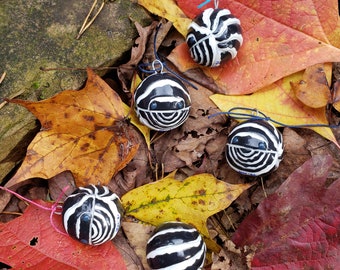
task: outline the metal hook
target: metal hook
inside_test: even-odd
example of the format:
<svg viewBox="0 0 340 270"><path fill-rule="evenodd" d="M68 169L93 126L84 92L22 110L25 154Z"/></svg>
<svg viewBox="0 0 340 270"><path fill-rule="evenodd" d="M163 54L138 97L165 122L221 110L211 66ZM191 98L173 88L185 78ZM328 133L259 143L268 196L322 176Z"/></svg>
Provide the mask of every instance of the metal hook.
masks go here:
<svg viewBox="0 0 340 270"><path fill-rule="evenodd" d="M152 63L152 70L156 71L155 72L156 74L159 69L161 74L162 73L163 73L164 66L162 62L158 59L155 59ZM156 63L157 64L160 66L160 69L156 67Z"/></svg>
<svg viewBox="0 0 340 270"><path fill-rule="evenodd" d="M259 112L257 108L253 108L251 111L253 112L251 114L256 117L260 116L259 115Z"/></svg>

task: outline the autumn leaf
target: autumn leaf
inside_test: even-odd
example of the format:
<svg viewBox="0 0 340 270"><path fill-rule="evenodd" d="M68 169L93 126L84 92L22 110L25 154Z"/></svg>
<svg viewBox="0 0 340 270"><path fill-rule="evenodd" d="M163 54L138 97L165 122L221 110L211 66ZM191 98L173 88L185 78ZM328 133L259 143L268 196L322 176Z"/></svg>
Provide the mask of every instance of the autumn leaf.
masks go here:
<svg viewBox="0 0 340 270"><path fill-rule="evenodd" d="M73 239L67 235L62 234L58 232L51 226L50 219L50 212L39 208L35 206L29 205L23 215L7 223L0 223L0 261L9 265L15 269L52 269L56 270L91 269L126 269L124 261L120 254L111 241L99 246L93 246L85 245ZM54 216L53 220L56 226L62 230L62 223L61 216ZM51 207L53 203L48 203L41 201L37 202L44 207Z"/></svg>
<svg viewBox="0 0 340 270"><path fill-rule="evenodd" d="M320 108L326 106L331 100L331 94L325 74L325 72L322 64L318 64L307 68L302 76L302 80L298 82L291 82L291 86L293 89L297 98L303 103L308 106L314 108Z"/></svg>
<svg viewBox="0 0 340 270"><path fill-rule="evenodd" d="M326 181L332 162L332 157L319 155L312 158L291 174L289 178L284 182L276 192L260 203L257 209L250 214L241 224L232 239L237 246L253 245L256 250L252 263L252 269L300 269L336 269L339 265L340 199L338 193L340 186L340 178L330 184Z"/></svg>
<svg viewBox="0 0 340 270"><path fill-rule="evenodd" d="M150 149L151 140L150 137L150 129L146 126L140 122L135 112L136 111L131 112L131 108L123 103L124 105L124 109L127 116L128 114L131 119L131 123L136 127L137 127L143 136L148 147ZM133 94L135 90L141 82L142 81L138 75L137 73L132 77L131 86L131 93Z"/></svg>
<svg viewBox="0 0 340 270"><path fill-rule="evenodd" d="M340 80L339 80L335 82L334 85L333 93L332 98L332 104L335 109L340 112Z"/></svg>
<svg viewBox="0 0 340 270"><path fill-rule="evenodd" d="M322 2L311 0L300 2L289 0L275 4L270 1L220 1L219 8L228 8L234 15L240 19L243 32L244 41L236 59L223 64L216 68L199 67L190 57L188 46L184 43L175 48L168 58L183 72L196 68L201 68L208 77L213 79L218 88L220 93L235 95L247 94L252 93L284 77L318 63L333 62L340 62L340 20L338 14L338 3L334 0L327 0ZM203 11L196 6L202 3L202 0L177 0L178 6L191 18ZM162 16L167 16L158 10L152 12ZM213 6L212 0L204 9ZM162 1L164 6L169 1Z"/></svg>
<svg viewBox="0 0 340 270"><path fill-rule="evenodd" d="M294 92L291 88L290 82L295 81L299 81L303 74L303 72L297 73L282 79L271 85L251 95L241 96L230 96L219 94L215 94L210 97L219 108L221 111L226 112L235 107L255 108L269 117L286 125L321 124L328 124L325 107L321 108L312 108L305 105L297 99ZM331 129L327 127L314 127L310 128L335 144L340 147Z"/></svg>
<svg viewBox="0 0 340 270"><path fill-rule="evenodd" d="M130 215L135 217L142 221L156 226L164 222L177 220L194 225L201 233L209 238L209 235L206 223L208 217L226 208L245 190L252 185L246 184L233 185L218 180L210 174L200 174L189 177L182 181L176 180L173 173L154 183L148 184L130 191L122 197L122 203L125 209L126 215Z"/></svg>
<svg viewBox="0 0 340 270"><path fill-rule="evenodd" d="M32 112L41 122L42 128L28 147L27 153L22 165L12 179L6 185L11 186L29 178L38 177L48 179L64 171L69 170L73 173L77 186L84 186L88 184L107 184L115 173L122 169L134 156L138 148L138 142L129 124L125 120L124 109L120 97L98 76L88 68L88 78L85 88L79 91L70 90L64 91L54 97L38 102L19 100L10 100L10 102L20 104Z"/></svg>
<svg viewBox="0 0 340 270"><path fill-rule="evenodd" d="M174 0L160 1L154 0L152 1L148 0L138 0L138 3L147 9L152 13L156 14L172 22L178 31L183 35L185 35L187 31L187 29L191 21L182 11L176 4Z"/></svg>
<svg viewBox="0 0 340 270"><path fill-rule="evenodd" d="M122 222L122 227L127 238L130 244L134 250L135 252L142 262L145 269L145 270L149 269L146 258L146 248L147 242L151 236L155 228L154 226L140 223L132 222Z"/></svg>

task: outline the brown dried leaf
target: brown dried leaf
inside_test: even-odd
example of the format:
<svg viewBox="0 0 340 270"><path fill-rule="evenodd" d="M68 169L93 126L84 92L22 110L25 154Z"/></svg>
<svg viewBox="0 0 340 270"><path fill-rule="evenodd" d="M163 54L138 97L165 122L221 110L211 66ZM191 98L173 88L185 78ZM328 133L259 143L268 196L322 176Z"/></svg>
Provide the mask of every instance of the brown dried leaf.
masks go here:
<svg viewBox="0 0 340 270"><path fill-rule="evenodd" d="M158 23L154 21L151 25L143 28L138 22L135 22L135 25L138 32L139 36L135 41L135 45L131 51L131 56L129 62L124 64L120 65L117 71L118 77L122 83L123 89L126 91L130 90L128 86L139 62L141 61L145 52L147 43L150 35Z"/></svg>
<svg viewBox="0 0 340 270"><path fill-rule="evenodd" d="M307 67L303 74L302 79L298 82L291 82L291 86L295 92L296 97L303 103L308 106L314 108L320 108L326 106L331 100L331 95L326 76L324 69L324 64L317 64L310 67Z"/></svg>
<svg viewBox="0 0 340 270"><path fill-rule="evenodd" d="M122 222L122 227L130 243L131 247L132 247L142 263L145 269L150 269L147 263L146 258L146 252L145 254L146 246L147 242L151 235L155 227L151 225L141 224L142 223L126 222Z"/></svg>
<svg viewBox="0 0 340 270"><path fill-rule="evenodd" d="M208 115L219 112L216 106L210 99L211 92L207 89L198 85L197 84L198 90L188 88L192 99L192 106L189 118L182 127L162 135L160 138L155 141L154 146L156 157L159 162L164 164L165 172L169 172L187 165L193 169L198 169L192 164L203 159L206 154L209 162L213 162L214 158L219 159L223 151L223 147L214 147L220 143L224 146L226 137L220 133L225 122L225 117L216 117L208 119ZM214 172L214 166L206 167L206 172ZM214 144L214 140L217 140L215 146Z"/></svg>
<svg viewBox="0 0 340 270"><path fill-rule="evenodd" d="M340 80L337 80L334 84L332 101L333 105L333 106L336 110L340 112Z"/></svg>

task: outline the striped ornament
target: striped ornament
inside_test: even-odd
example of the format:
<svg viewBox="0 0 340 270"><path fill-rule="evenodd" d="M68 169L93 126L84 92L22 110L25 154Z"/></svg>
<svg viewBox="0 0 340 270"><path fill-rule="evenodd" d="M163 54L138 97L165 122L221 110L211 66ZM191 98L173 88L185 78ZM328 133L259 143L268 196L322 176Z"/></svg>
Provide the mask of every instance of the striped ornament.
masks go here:
<svg viewBox="0 0 340 270"><path fill-rule="evenodd" d="M90 185L86 187L79 187L69 196L68 196L63 205L62 216L64 228L70 236L85 244L92 245L97 245L102 244L113 239L119 230L123 213L123 208L117 195L112 192L105 186L94 185Z"/></svg>
<svg viewBox="0 0 340 270"><path fill-rule="evenodd" d="M263 120L248 120L237 125L230 133L228 137L225 154L227 162L233 169L242 174L252 176L261 176L269 173L278 168L279 164L282 159L283 153L283 146L282 135L270 122Z"/></svg>
<svg viewBox="0 0 340 270"><path fill-rule="evenodd" d="M221 61L227 61L235 58L239 49L243 42L242 32L239 19L235 18L228 9L217 9L209 8L195 18L189 26L188 33L186 39L187 44L188 44L191 56L196 63L206 66L215 67L220 65Z"/></svg>
<svg viewBox="0 0 340 270"><path fill-rule="evenodd" d="M206 246L202 237L196 229L191 225L179 222L167 222L157 227L153 234L153 236L148 240L146 249L147 261L152 270L158 269L175 270L187 270L191 269L194 270L201 269L204 264L206 252Z"/></svg>
<svg viewBox="0 0 340 270"><path fill-rule="evenodd" d="M190 96L184 84L177 78L166 73L157 73L152 75L151 75L142 81L135 91L134 96L135 109L140 122L151 129L158 131L167 131L175 128L183 124L189 116L189 112L191 104Z"/></svg>

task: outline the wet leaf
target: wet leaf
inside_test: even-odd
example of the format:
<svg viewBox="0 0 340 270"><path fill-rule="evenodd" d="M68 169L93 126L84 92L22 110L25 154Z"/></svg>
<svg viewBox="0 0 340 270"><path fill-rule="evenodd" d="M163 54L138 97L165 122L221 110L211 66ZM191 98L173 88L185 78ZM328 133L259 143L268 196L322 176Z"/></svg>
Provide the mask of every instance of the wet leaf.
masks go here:
<svg viewBox="0 0 340 270"><path fill-rule="evenodd" d="M228 9L240 19L243 32L244 42L235 60L223 64L217 68L204 68L200 67L191 60L187 44L183 43L172 52L169 58L182 72L196 68L201 68L208 78L212 78L217 86L220 93L238 95L252 93L284 77L318 63L333 62L340 62L340 20L338 14L338 2L333 0L327 0L322 2L311 0L300 2L289 0L277 4L270 1L220 1L219 7ZM202 0L177 0L179 7L191 18L203 11L196 7L203 2ZM204 9L213 6L212 0ZM167 16L160 12L156 13L161 16ZM166 5L165 1L161 2Z"/></svg>
<svg viewBox="0 0 340 270"><path fill-rule="evenodd" d="M134 156L138 148L138 142L129 123L125 119L123 104L119 96L98 76L88 68L88 78L85 88L79 91L70 90L64 91L54 97L38 102L19 100L13 100L9 102L20 104L32 112L41 122L42 128L28 147L27 153L23 163L13 178L6 185L11 186L29 178L38 177L48 179L64 171L69 170L73 173L77 186L84 186L90 183L105 185L110 181L113 175L123 168Z"/></svg>
<svg viewBox="0 0 340 270"><path fill-rule="evenodd" d="M311 108L305 105L297 99L294 92L291 88L290 82L298 81L302 78L303 72L299 72L288 77L286 77L267 87L251 95L243 96L230 96L219 94L212 95L211 98L221 111L228 112L231 108L238 107L255 108L269 117L286 125L318 124L328 124L325 107L321 108ZM314 127L310 128L335 144L340 147L331 129L326 127Z"/></svg>
<svg viewBox="0 0 340 270"><path fill-rule="evenodd" d="M295 92L296 97L303 103L308 106L314 108L320 108L326 106L331 100L331 95L327 80L326 78L324 69L322 64L318 64L307 68L304 73L301 80L298 82L291 82L291 86Z"/></svg>
<svg viewBox="0 0 340 270"><path fill-rule="evenodd" d="M15 269L53 269L57 270L90 269L126 269L124 260L111 241L99 246L91 246L82 244L68 236L58 232L51 226L49 217L51 212L29 205L23 215L7 223L0 223L0 257L0 261L9 265ZM62 230L62 225L61 216L55 216L53 219L56 226ZM47 203L39 200L38 203L46 207L51 207L52 203Z"/></svg>
<svg viewBox="0 0 340 270"><path fill-rule="evenodd" d="M126 211L126 215L130 215L135 217L142 221L156 226L164 222L176 220L192 224L204 235L209 237L206 221L208 217L226 208L245 190L251 186L247 184L232 185L218 180L211 174L200 174L189 177L182 181L176 180L173 174L170 175L158 181L135 189L129 192L122 197L122 203Z"/></svg>
<svg viewBox="0 0 340 270"><path fill-rule="evenodd" d="M327 177L332 164L332 157L318 155L307 161L302 166L292 173L276 192L260 203L257 209L250 214L241 224L232 239L238 246L253 245L256 250L252 263L252 269L300 269L336 269L339 265L340 200L338 193L340 186L340 179L327 184Z"/></svg>

